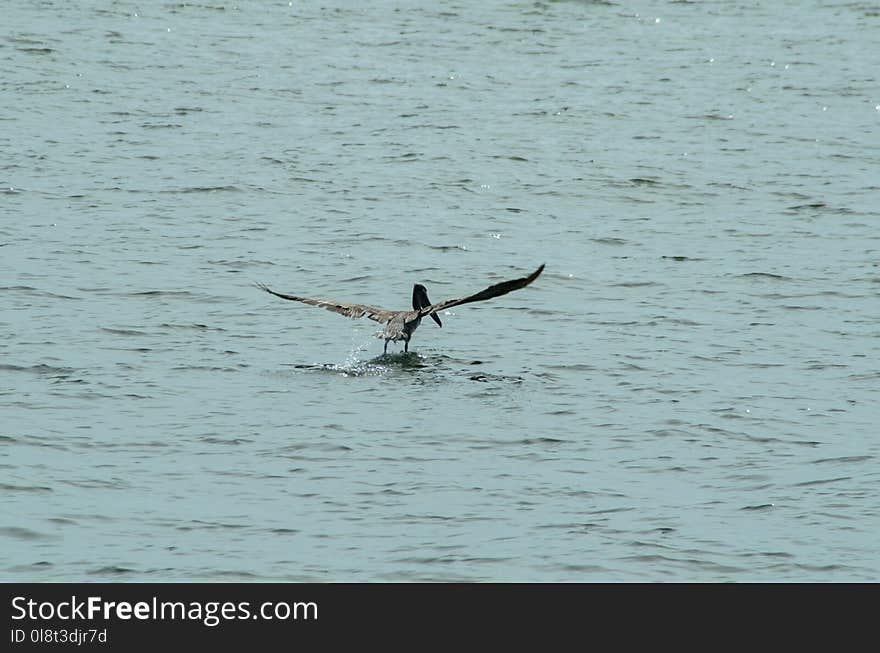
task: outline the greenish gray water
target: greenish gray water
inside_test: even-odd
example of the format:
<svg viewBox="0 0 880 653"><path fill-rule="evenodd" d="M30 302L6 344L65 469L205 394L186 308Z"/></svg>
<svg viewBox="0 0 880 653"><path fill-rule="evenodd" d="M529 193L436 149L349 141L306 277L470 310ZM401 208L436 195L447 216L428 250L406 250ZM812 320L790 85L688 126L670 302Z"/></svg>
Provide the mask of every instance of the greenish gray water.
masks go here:
<svg viewBox="0 0 880 653"><path fill-rule="evenodd" d="M7 580L372 580L680 581L877 580L880 571L879 306L880 16L860 3L595 2L371 3L35 3L14 1L3 9L0 92L0 298L0 578ZM530 271L544 261L548 268L533 286L502 298L450 310L441 329L425 321L411 344L417 355L382 358L375 325L273 298L252 287L406 309L413 282L425 283L434 302Z"/></svg>

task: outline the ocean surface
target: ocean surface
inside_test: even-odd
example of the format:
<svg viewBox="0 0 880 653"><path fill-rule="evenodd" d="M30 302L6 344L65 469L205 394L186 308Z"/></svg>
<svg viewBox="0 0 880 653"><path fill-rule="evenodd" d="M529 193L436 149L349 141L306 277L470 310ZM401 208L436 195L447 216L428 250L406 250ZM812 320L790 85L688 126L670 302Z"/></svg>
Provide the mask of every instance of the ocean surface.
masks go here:
<svg viewBox="0 0 880 653"><path fill-rule="evenodd" d="M880 11L876 3L820 0L770 2L462 2L72 2L4 2L0 41L0 581L879 581L880 571ZM442 330L426 319L404 355L395 343L383 357L378 325L272 297L253 287L256 281L288 293L395 309L409 309L412 284L422 282L435 302L529 273L544 262L547 268L533 285L506 296L445 311Z"/></svg>

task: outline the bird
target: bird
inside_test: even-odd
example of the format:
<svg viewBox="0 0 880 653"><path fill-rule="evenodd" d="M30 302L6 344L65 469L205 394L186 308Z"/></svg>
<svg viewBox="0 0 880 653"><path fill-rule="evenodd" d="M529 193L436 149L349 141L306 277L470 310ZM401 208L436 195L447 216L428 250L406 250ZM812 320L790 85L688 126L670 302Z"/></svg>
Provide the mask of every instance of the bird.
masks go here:
<svg viewBox="0 0 880 653"><path fill-rule="evenodd" d="M439 327L443 326L438 313L445 309L469 303L488 300L528 286L541 274L545 266L543 264L532 273L524 277L494 284L480 291L461 298L450 299L435 303L430 302L425 286L417 283L413 286L412 299L412 310L393 311L360 304L344 303L303 297L277 292L261 282L253 284L258 288L281 299L299 302L329 310L351 318L365 317L385 325L383 330L375 335L385 340L383 353L387 354L388 342L404 340L404 352L408 352L409 342L424 317L430 316Z"/></svg>

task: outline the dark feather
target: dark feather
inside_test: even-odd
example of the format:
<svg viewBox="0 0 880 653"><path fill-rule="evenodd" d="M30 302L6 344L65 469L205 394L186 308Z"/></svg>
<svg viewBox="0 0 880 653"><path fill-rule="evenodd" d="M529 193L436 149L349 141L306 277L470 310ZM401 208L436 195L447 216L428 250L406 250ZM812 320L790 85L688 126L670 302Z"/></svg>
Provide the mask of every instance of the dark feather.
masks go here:
<svg viewBox="0 0 880 653"><path fill-rule="evenodd" d="M543 263L536 271L525 277L495 284L477 293L458 299L453 299L442 301L422 309L420 312L420 316L432 315L442 310L456 306L469 303L488 300L522 288L532 283L542 272L545 266Z"/></svg>

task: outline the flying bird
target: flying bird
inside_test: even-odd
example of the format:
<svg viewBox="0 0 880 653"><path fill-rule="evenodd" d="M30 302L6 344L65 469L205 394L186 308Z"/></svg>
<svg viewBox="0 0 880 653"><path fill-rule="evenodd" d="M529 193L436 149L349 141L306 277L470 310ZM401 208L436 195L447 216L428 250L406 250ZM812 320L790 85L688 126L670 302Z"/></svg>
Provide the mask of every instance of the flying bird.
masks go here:
<svg viewBox="0 0 880 653"><path fill-rule="evenodd" d="M386 310L360 304L340 303L279 293L260 283L254 284L259 288L282 299L300 302L332 311L351 318L365 317L385 325L384 330L376 335L385 340L383 353L387 353L388 341L404 341L404 351L408 353L408 344L423 317L429 316L442 328L442 323L437 313L445 309L469 303L488 300L525 287L533 282L542 272L545 267L543 263L539 268L528 276L491 285L483 290L462 298L450 299L433 304L429 301L425 285L414 284L412 296L412 310L396 311Z"/></svg>

